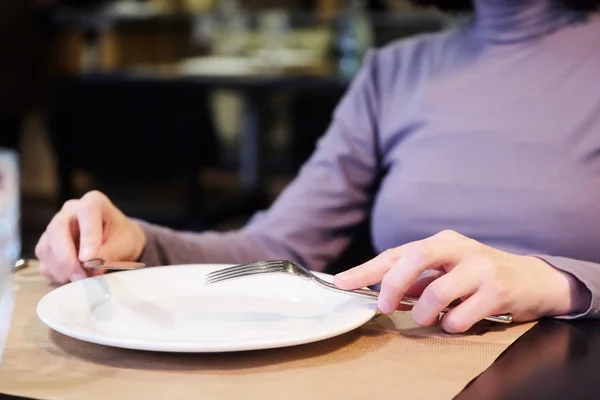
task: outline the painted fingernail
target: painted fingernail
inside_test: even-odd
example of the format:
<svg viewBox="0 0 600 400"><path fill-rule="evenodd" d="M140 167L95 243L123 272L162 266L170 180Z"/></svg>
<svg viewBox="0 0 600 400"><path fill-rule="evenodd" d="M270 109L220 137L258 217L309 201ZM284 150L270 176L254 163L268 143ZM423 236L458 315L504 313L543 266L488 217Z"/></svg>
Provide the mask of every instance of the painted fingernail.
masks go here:
<svg viewBox="0 0 600 400"><path fill-rule="evenodd" d="M71 281L74 282L82 280L88 277L87 276L85 273L81 272L75 272L71 277Z"/></svg>

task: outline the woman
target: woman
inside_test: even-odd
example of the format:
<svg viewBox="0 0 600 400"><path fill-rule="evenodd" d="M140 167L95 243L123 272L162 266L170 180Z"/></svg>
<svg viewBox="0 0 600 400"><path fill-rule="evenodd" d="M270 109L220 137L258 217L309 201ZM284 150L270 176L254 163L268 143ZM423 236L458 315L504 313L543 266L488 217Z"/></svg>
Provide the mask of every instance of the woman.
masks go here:
<svg viewBox="0 0 600 400"><path fill-rule="evenodd" d="M98 192L66 203L41 238L36 250L45 275L61 283L86 277L77 262L98 256L114 260L142 260L150 265L201 262L241 263L261 259L290 259L320 271L347 247L357 225L370 218L373 243L381 255L336 277L336 284L346 289L381 283L380 311L391 314L404 294L421 296L412 313L417 324L436 324L440 310L457 298L465 300L443 318L442 325L449 332L464 332L487 314L511 313L518 322L549 316L567 318L600 316L600 301L600 149L600 16L587 11L597 6L598 1L508 0L475 0L475 20L460 29L404 40L372 54L335 113L333 123L310 160L268 211L256 215L244 229L227 233L182 233L127 218Z"/></svg>

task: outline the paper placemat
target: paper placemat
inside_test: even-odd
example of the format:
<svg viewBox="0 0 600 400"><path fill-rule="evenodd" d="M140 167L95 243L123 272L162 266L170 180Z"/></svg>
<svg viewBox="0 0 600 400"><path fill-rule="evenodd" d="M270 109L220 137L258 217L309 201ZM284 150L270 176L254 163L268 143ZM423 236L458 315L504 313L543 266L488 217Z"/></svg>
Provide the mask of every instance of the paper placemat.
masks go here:
<svg viewBox="0 0 600 400"><path fill-rule="evenodd" d="M79 341L52 331L43 324L36 315L37 302L53 288L37 272L23 271L16 280L15 308L0 373L0 392L39 399L87 400L113 398L122 399L292 399L329 398L362 399L366 397L381 399L451 399L484 370L514 341L535 324L505 325L483 323L464 335L447 335L438 328L420 328L413 322L408 312L399 312L390 317L379 315L361 328L335 338L306 345L278 349L222 354L171 354L146 352L106 347Z"/></svg>

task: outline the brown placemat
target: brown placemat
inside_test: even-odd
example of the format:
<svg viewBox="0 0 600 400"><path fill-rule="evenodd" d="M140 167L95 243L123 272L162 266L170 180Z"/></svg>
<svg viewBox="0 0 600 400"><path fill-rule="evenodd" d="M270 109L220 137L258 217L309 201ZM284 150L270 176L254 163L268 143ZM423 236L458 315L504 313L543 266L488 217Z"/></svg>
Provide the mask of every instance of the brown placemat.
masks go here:
<svg viewBox="0 0 600 400"><path fill-rule="evenodd" d="M438 328L420 328L413 323L409 313L399 312L391 317L378 316L361 328L332 339L305 345L279 349L223 354L176 354L144 352L107 347L79 341L49 330L36 315L36 303L53 288L34 271L23 271L16 280L15 309L0 371L0 392L40 399L138 399L290 399L329 398L362 399L366 396L379 399L451 399L484 370L513 342L535 324L515 325L481 324L465 335L453 336L445 334Z"/></svg>

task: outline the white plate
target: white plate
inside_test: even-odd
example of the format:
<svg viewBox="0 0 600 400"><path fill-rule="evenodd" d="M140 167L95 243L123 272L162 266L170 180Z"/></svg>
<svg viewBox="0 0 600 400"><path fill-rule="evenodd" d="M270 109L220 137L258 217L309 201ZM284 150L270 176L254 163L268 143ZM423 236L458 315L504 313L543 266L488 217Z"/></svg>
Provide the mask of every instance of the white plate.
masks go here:
<svg viewBox="0 0 600 400"><path fill-rule="evenodd" d="M40 301L37 308L39 318L52 329L76 339L110 346L151 351L182 352L224 352L263 349L297 345L325 339L351 331L370 320L376 312L377 305L374 300L327 290L309 281L286 274L263 274L205 286L204 281L206 273L229 266L214 264L158 267L114 273L78 281L53 290ZM331 281L331 275L319 274L322 278Z"/></svg>

